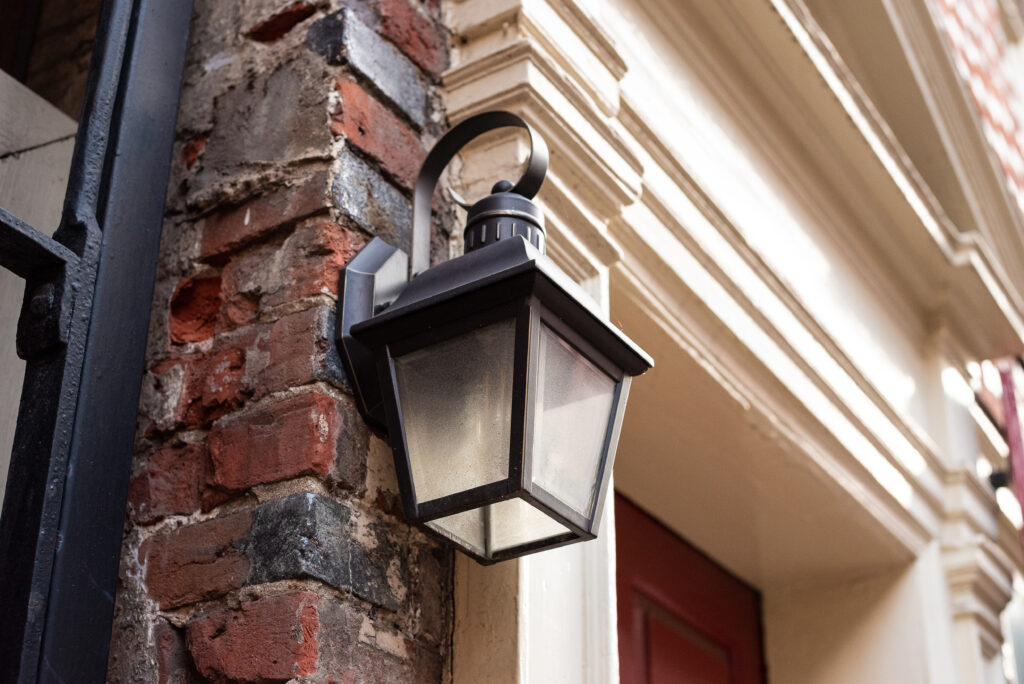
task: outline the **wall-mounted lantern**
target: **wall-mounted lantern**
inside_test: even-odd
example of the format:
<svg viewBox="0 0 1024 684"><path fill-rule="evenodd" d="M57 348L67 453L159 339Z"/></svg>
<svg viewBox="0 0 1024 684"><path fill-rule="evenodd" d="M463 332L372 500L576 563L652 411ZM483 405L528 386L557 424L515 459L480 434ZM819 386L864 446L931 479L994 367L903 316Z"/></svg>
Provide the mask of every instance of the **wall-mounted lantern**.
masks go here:
<svg viewBox="0 0 1024 684"><path fill-rule="evenodd" d="M595 537L611 471L631 378L653 366L649 356L603 317L593 300L544 254L543 216L531 199L542 184L547 165L547 148L539 134L518 117L506 112L488 112L463 121L441 138L426 159L415 186L411 280L407 280L407 255L375 238L342 271L338 335L348 373L364 418L389 434L406 517L486 564ZM431 199L439 176L452 157L475 136L503 126L525 127L531 138L531 158L519 183L498 182L490 195L468 207L464 255L428 269Z"/></svg>

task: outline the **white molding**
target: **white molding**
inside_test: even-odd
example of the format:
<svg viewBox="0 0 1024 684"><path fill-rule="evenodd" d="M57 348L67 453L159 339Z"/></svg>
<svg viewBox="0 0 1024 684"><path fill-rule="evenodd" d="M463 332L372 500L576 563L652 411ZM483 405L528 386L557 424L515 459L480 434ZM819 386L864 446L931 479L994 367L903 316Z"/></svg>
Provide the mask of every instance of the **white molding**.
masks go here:
<svg viewBox="0 0 1024 684"><path fill-rule="evenodd" d="M958 543L945 543L942 547L942 554L952 598L954 620L968 620L976 626L980 652L984 659L994 658L999 652L1003 642L1000 615L1011 597L1013 567L1011 559L996 545L983 537L978 536Z"/></svg>

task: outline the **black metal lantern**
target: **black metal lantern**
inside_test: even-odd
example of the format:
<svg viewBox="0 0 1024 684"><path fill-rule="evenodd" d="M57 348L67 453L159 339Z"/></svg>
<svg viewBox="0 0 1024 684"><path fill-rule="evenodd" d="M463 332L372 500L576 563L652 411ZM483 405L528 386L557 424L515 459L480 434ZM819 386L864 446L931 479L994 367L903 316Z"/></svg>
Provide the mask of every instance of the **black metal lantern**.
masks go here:
<svg viewBox="0 0 1024 684"><path fill-rule="evenodd" d="M417 182L414 211L412 281L406 281L407 255L376 238L343 269L339 335L347 368L364 417L390 436L406 518L453 543L480 562L488 564L596 536L631 379L653 366L650 358L604 317L590 297L544 254L543 216L530 199L540 187L548 163L544 141L521 119L507 112L489 112L465 120L442 138L427 157ZM464 255L426 270L431 198L440 172L464 144L481 133L503 126L525 127L531 138L531 159L520 183L498 182L491 194L468 208Z"/></svg>

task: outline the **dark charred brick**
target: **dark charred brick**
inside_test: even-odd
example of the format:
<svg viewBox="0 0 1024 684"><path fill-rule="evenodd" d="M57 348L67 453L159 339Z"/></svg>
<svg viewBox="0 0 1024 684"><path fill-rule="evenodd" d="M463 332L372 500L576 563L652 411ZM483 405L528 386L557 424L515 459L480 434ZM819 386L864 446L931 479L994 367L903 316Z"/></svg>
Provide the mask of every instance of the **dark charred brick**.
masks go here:
<svg viewBox="0 0 1024 684"><path fill-rule="evenodd" d="M326 16L314 23L307 32L307 43L312 50L326 59L328 64L336 66L343 64L345 43L344 29L345 25L343 11L337 11Z"/></svg>
<svg viewBox="0 0 1024 684"><path fill-rule="evenodd" d="M384 40L376 32L361 21L352 10L345 9L323 17L311 26L307 35L307 42L311 49L325 58L328 64L337 65L346 63L373 85L388 100L418 126L423 126L425 118L426 91L417 68L398 48Z"/></svg>
<svg viewBox="0 0 1024 684"><path fill-rule="evenodd" d="M238 544L247 554L250 560L249 584L254 584L306 577L317 579L337 588L348 588L350 583L349 562L351 539L348 527L350 512L343 505L317 494L304 493L261 504L255 509L250 534Z"/></svg>
<svg viewBox="0 0 1024 684"><path fill-rule="evenodd" d="M408 597L407 579L409 575L408 549L396 541L396 536L402 535L397 525L393 527L381 522L374 521L363 524L360 543L352 545L351 570L351 588L354 593L370 602L392 611L398 611L405 603Z"/></svg>
<svg viewBox="0 0 1024 684"><path fill-rule="evenodd" d="M298 23L311 16L316 10L315 6L306 2L293 2L267 18L259 22L248 31L246 35L255 41L267 43L278 40L295 27Z"/></svg>
<svg viewBox="0 0 1024 684"><path fill-rule="evenodd" d="M378 172L346 147L339 155L339 172L334 181L332 190L335 206L371 234L376 235L407 251L410 247L412 210L408 200Z"/></svg>
<svg viewBox="0 0 1024 684"><path fill-rule="evenodd" d="M303 49L270 70L258 69L248 74L246 82L233 86L216 96L211 117L215 121L204 149L202 169L196 174L195 187L215 186L260 169L270 169L279 164L288 164L327 158L332 137L324 124L324 112L327 107L328 90L323 87L328 74L322 61Z"/></svg>
<svg viewBox="0 0 1024 684"><path fill-rule="evenodd" d="M449 609L450 604L449 597L452 590L454 551L448 548L439 547L431 544L417 547L415 561L417 576L411 602L418 607L417 622L415 629L417 636L430 643L442 643L446 637L447 623L450 618Z"/></svg>

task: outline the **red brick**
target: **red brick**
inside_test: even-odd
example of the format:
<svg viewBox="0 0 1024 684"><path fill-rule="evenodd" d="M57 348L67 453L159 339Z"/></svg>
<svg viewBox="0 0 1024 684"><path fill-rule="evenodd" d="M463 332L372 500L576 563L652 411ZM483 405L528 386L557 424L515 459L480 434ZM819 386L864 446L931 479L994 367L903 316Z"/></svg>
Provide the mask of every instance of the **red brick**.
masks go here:
<svg viewBox="0 0 1024 684"><path fill-rule="evenodd" d="M156 649L157 679L158 684L187 684L201 681L198 672L196 672L187 649L183 633L162 619L158 619L157 623L153 631Z"/></svg>
<svg viewBox="0 0 1024 684"><path fill-rule="evenodd" d="M272 324L267 333L260 340L261 367L256 372L256 397L291 387L309 384L321 375L320 370L328 346L325 311L321 308L312 308L283 317Z"/></svg>
<svg viewBox="0 0 1024 684"><path fill-rule="evenodd" d="M187 644L198 669L203 676L215 681L252 682L284 681L316 673L319 654L318 634L321 628L318 610L320 600L316 595L308 593L292 593L244 602L236 609L222 609L194 620L187 626Z"/></svg>
<svg viewBox="0 0 1024 684"><path fill-rule="evenodd" d="M203 222L200 251L203 258L218 256L261 238L283 226L326 210L326 194L330 183L327 172L320 172L291 186L275 190L238 207L215 214Z"/></svg>
<svg viewBox="0 0 1024 684"><path fill-rule="evenodd" d="M285 242L282 248L283 260L280 284L273 290L266 293L262 305L271 307L294 301L302 298L325 293L337 296L340 269L361 249L365 242L362 236L335 223L326 221L298 228Z"/></svg>
<svg viewBox="0 0 1024 684"><path fill-rule="evenodd" d="M341 95L342 105L341 121L343 133L352 143L377 161L406 187L412 187L425 154L418 138L411 129L357 84L351 81L338 79L335 84Z"/></svg>
<svg viewBox="0 0 1024 684"><path fill-rule="evenodd" d="M184 357L179 361L184 375L182 392L177 412L179 424L191 428L203 428L218 418L240 407L253 392L249 386L246 374L247 351L254 343L256 331L246 331L232 339L219 341L219 345L204 354Z"/></svg>
<svg viewBox="0 0 1024 684"><path fill-rule="evenodd" d="M363 235L332 222L324 221L300 226L281 244L263 246L237 255L225 265L222 274L224 303L219 324L222 329L230 329L254 321L261 310L320 294L336 295L340 269L366 244Z"/></svg>
<svg viewBox="0 0 1024 684"><path fill-rule="evenodd" d="M251 527L251 512L241 511L155 535L144 542L139 551L140 559L146 570L146 584L150 594L163 610L214 598L243 585L249 571L249 562L243 553L234 547L234 543L246 535Z"/></svg>
<svg viewBox="0 0 1024 684"><path fill-rule="evenodd" d="M200 501L200 486L203 469L203 457L204 449L202 445L189 444L177 447L162 447L151 452L146 459L145 470L131 480L129 499L132 506L133 518L138 522L145 524L169 515L188 514L198 509Z"/></svg>
<svg viewBox="0 0 1024 684"><path fill-rule="evenodd" d="M240 344L233 344L212 352L200 366L201 370L192 377L195 382L201 381L199 398L203 411L204 418L214 418L240 406L247 393L244 378L246 355L245 349Z"/></svg>
<svg viewBox="0 0 1024 684"><path fill-rule="evenodd" d="M211 337L214 333L221 302L220 292L222 279L218 276L205 278L183 278L172 296L170 304L170 337L173 342L181 343L202 341Z"/></svg>
<svg viewBox="0 0 1024 684"><path fill-rule="evenodd" d="M180 429L206 429L214 421L242 407L247 400L290 388L324 380L339 385L343 382L336 364L331 364L333 326L330 312L324 307L314 307L284 316L272 323L254 325L220 335L212 349L161 362L150 369L147 381L152 396L150 414L156 420L148 434L154 436ZM317 269L310 263L306 267L312 275L285 286L296 297L302 287L309 289L308 295L321 288L333 291L327 284L338 276L333 265Z"/></svg>
<svg viewBox="0 0 1024 684"><path fill-rule="evenodd" d="M223 329L229 329L243 325L256 319L259 311L261 299L269 284L286 276L278 267L268 268L268 264L274 263L278 258L279 244L258 246L233 256L229 262L224 265L222 272L224 306L222 307L220 324Z"/></svg>
<svg viewBox="0 0 1024 684"><path fill-rule="evenodd" d="M293 2L251 28L246 35L254 40L267 43L278 40L288 32L297 24L312 15L315 11L315 6L306 2Z"/></svg>
<svg viewBox="0 0 1024 684"><path fill-rule="evenodd" d="M323 394L309 393L278 401L242 415L232 416L214 424L209 436L210 484L218 489L231 492L240 491L252 486L310 474L325 477L334 462L342 420L334 399Z"/></svg>
<svg viewBox="0 0 1024 684"><path fill-rule="evenodd" d="M381 0L380 5L382 34L393 42L420 67L436 76L444 69L447 59L444 35L437 25L418 12L408 0Z"/></svg>

